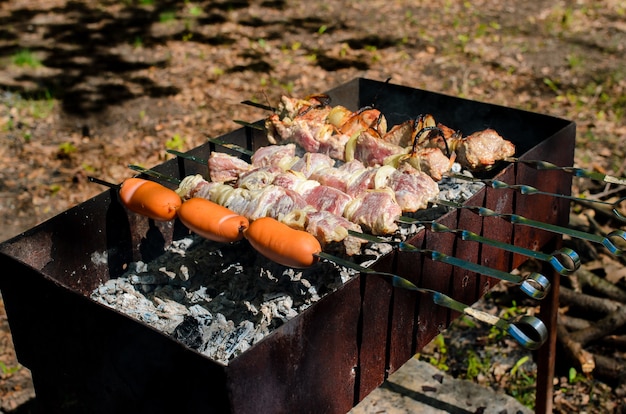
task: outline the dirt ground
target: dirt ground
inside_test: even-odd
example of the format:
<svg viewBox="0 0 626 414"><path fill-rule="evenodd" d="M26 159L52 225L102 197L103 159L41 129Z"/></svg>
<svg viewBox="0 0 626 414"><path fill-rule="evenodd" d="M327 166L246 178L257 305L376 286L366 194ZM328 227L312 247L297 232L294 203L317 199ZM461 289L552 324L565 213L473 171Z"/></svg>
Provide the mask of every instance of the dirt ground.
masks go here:
<svg viewBox="0 0 626 414"><path fill-rule="evenodd" d="M563 117L577 122L576 166L624 175L626 128L626 67L623 56L626 43L626 9L620 0L531 1L511 3L494 0L459 2L444 0L416 1L184 1L121 1L9 0L0 5L0 241L11 237L105 190L86 180L89 174L117 184L132 174L126 166L130 163L153 166L168 158L167 148L186 150L237 127L235 119L255 121L266 115L262 110L240 104L244 100L275 104L283 93L300 96L327 90L359 76L448 94ZM17 365L4 315L0 340L0 410L11 412L33 396L27 370ZM575 192L602 190L577 180ZM593 412L591 407L569 401L577 408Z"/></svg>

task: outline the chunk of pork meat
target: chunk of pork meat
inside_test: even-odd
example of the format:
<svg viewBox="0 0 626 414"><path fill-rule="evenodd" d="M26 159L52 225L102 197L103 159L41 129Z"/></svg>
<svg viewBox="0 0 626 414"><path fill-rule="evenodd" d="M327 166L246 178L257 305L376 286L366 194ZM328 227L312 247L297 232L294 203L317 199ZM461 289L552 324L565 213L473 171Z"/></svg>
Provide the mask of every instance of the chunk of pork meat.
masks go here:
<svg viewBox="0 0 626 414"><path fill-rule="evenodd" d="M243 188L250 190L257 190L265 187L273 183L277 174L281 173L283 171L277 167L268 166L266 167L260 167L241 174L236 183L236 187Z"/></svg>
<svg viewBox="0 0 626 414"><path fill-rule="evenodd" d="M331 213L326 211L315 211L307 214L306 223L306 231L315 236L324 247L332 243L342 242L346 255L354 255L360 252L362 245L367 242L363 239L348 235L348 230L361 232L360 226L343 217Z"/></svg>
<svg viewBox="0 0 626 414"><path fill-rule="evenodd" d="M456 157L454 153L451 158L446 157L439 148L430 147L428 148L417 148L415 153L409 154L408 157L401 163L407 163L419 170L429 175L433 179L437 181L441 180L446 173L450 171Z"/></svg>
<svg viewBox="0 0 626 414"><path fill-rule="evenodd" d="M403 164L400 168L396 170L389 176L388 187L394 191L397 202L404 212L414 212L427 207L430 200L436 199L439 194L439 189L438 185L428 174L416 170L408 164Z"/></svg>
<svg viewBox="0 0 626 414"><path fill-rule="evenodd" d="M403 147L387 142L380 139L369 131L364 131L357 137L356 144L354 151L354 158L362 162L366 166L379 166L383 165L386 158L388 157L406 152Z"/></svg>
<svg viewBox="0 0 626 414"><path fill-rule="evenodd" d="M277 167L285 170L291 167L298 159L296 156L296 146L292 143L282 145L271 145L258 148L251 157L251 162L253 167Z"/></svg>
<svg viewBox="0 0 626 414"><path fill-rule="evenodd" d="M366 230L375 235L382 235L394 233L398 228L396 221L402 213L402 210L395 200L393 192L389 189L371 190L352 200L346 207L344 211L344 217L354 223L358 224Z"/></svg>
<svg viewBox="0 0 626 414"><path fill-rule="evenodd" d="M304 194L303 196L307 203L319 211L327 211L337 215L343 216L346 205L351 202L353 198L347 194L335 188L321 185L313 188Z"/></svg>
<svg viewBox="0 0 626 414"><path fill-rule="evenodd" d="M330 166L318 169L310 175L310 179L318 181L321 184L336 188L353 196L356 195L348 190L355 179L366 171L366 167L358 160L353 160L336 167ZM359 183L354 183L356 189L359 185Z"/></svg>
<svg viewBox="0 0 626 414"><path fill-rule="evenodd" d="M212 151L209 157L208 162L209 174L211 181L220 182L235 181L243 173L249 171L252 167L249 163L239 158L222 152Z"/></svg>
<svg viewBox="0 0 626 414"><path fill-rule="evenodd" d="M280 186L284 188L287 188L300 194L304 194L314 188L321 184L317 181L308 179L301 173L293 170L289 170L275 176L273 184Z"/></svg>
<svg viewBox="0 0 626 414"><path fill-rule="evenodd" d="M315 172L323 168L335 166L335 160L325 154L317 153L311 153L307 153L301 158L293 165L292 164L291 170L301 172L304 176L308 178Z"/></svg>
<svg viewBox="0 0 626 414"><path fill-rule="evenodd" d="M515 154L515 147L513 143L503 138L494 129L488 129L476 132L459 140L455 147L458 162L465 167L474 170L479 170L493 165L496 161L511 157Z"/></svg>
<svg viewBox="0 0 626 414"><path fill-rule="evenodd" d="M381 138L382 140L392 144L397 145L404 148L413 145L413 131L415 123L412 119L399 124L395 125L385 134Z"/></svg>

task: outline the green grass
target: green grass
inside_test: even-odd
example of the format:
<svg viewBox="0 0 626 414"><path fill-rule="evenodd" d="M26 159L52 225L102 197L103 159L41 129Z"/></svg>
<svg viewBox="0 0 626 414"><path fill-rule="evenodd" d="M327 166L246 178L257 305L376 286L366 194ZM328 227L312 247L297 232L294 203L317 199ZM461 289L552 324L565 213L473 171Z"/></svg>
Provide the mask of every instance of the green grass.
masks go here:
<svg viewBox="0 0 626 414"><path fill-rule="evenodd" d="M37 68L42 66L42 62L33 52L28 49L21 49L14 54L11 58L12 63L18 66L22 67L26 67Z"/></svg>
<svg viewBox="0 0 626 414"><path fill-rule="evenodd" d="M175 21L176 19L176 12L174 11L165 11L159 14L159 22L162 23L171 23Z"/></svg>
<svg viewBox="0 0 626 414"><path fill-rule="evenodd" d="M179 134L176 134L166 141L165 145L167 149L169 149L178 151L182 151L184 147L185 142L185 138L180 136Z"/></svg>

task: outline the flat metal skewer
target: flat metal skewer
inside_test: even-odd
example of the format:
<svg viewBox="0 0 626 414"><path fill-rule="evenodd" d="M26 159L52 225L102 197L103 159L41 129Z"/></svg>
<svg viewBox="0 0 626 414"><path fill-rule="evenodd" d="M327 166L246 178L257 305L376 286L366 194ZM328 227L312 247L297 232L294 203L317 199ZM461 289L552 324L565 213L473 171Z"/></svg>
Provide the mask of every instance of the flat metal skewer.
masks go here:
<svg viewBox="0 0 626 414"><path fill-rule="evenodd" d="M209 164L207 160L203 158L197 157L193 155L181 152L176 150L170 149L166 149L166 152L175 156L193 161L197 163L203 164L205 165Z"/></svg>
<svg viewBox="0 0 626 414"><path fill-rule="evenodd" d="M240 103L242 104L262 109L273 112L277 111L275 110L277 109L269 105L263 104L262 104L248 100L245 100Z"/></svg>
<svg viewBox="0 0 626 414"><path fill-rule="evenodd" d="M562 275L570 275L580 268L581 264L580 256L574 250L564 247L557 250L551 254L549 254L502 242L492 239L484 237L470 231L461 229L451 229L439 223L432 221L430 229L434 232L449 232L457 234L464 240L469 240L492 246L507 251L549 263L555 271Z"/></svg>
<svg viewBox="0 0 626 414"><path fill-rule="evenodd" d="M512 214L498 213L485 207L471 206L466 205L444 200L433 200L432 204L438 204L456 208L464 208L484 217L499 217L507 220L514 224L524 225L535 228L583 240L602 245L612 254L616 256L622 256L626 247L626 231L620 230L615 230L604 236L597 235L577 230L538 221L532 220L516 214ZM417 220L406 217L402 217L397 221L405 223L414 224Z"/></svg>
<svg viewBox="0 0 626 414"><path fill-rule="evenodd" d="M534 299L543 299L547 294L550 288L550 282L544 275L534 272L525 277L520 276L461 259L433 250L419 248L405 242L399 241L387 241L379 237L363 233L347 230L351 236L357 237L377 243L393 243L398 245L399 250L406 252L412 252L424 254L428 256L433 260L449 264L475 273L482 274L519 285L521 290L530 297Z"/></svg>
<svg viewBox="0 0 626 414"><path fill-rule="evenodd" d="M155 171L138 165L131 164L127 166L130 169L164 181L177 185L181 184L181 180L172 176Z"/></svg>
<svg viewBox="0 0 626 414"><path fill-rule="evenodd" d="M257 130L264 131L265 131L265 127L260 125L241 120L233 120L233 122L240 125L245 127L249 127Z"/></svg>
<svg viewBox="0 0 626 414"><path fill-rule="evenodd" d="M537 160L524 160L513 157L504 159L504 161L514 163L522 163L530 166L538 170L558 170L567 172L577 177L586 178L607 183L621 185L626 185L626 177L617 177L597 172L574 167L561 167L545 161Z"/></svg>
<svg viewBox="0 0 626 414"><path fill-rule="evenodd" d="M101 179L96 177L90 176L86 178L91 182L105 186L112 189L118 189L120 188L120 184L115 184Z"/></svg>
<svg viewBox="0 0 626 414"><path fill-rule="evenodd" d="M531 186L525 185L519 185L509 184L499 180L487 179L480 179L466 176L459 174L451 174L447 177L473 182L481 182L495 189L511 189L519 191L522 195L536 195L536 194L567 199L574 201L588 203L588 202L601 204L610 206L615 217L624 222L626 222L626 215L622 214L618 209L620 203L626 201L626 195L615 202L609 202L598 200L585 199L579 197L555 193L545 192Z"/></svg>
<svg viewBox="0 0 626 414"><path fill-rule="evenodd" d="M460 236L462 240L467 240L474 241L524 256L532 258L549 263L559 274L568 276L580 268L581 262L580 256L572 249L564 247L557 250L551 254L549 254L506 243L496 240L484 237L470 231L462 229L452 229L442 224L432 221L426 221L422 222L412 222L416 224L430 225L430 230L434 232L445 232L454 233Z"/></svg>
<svg viewBox="0 0 626 414"><path fill-rule="evenodd" d="M239 145L226 142L218 138L208 138L208 141L212 143L223 147L232 150L236 151L240 153L248 156L252 156L254 153L254 151L244 148Z"/></svg>
<svg viewBox="0 0 626 414"><path fill-rule="evenodd" d="M365 274L377 275L389 278L393 286L430 295L435 304L463 313L485 323L495 326L506 332L525 348L533 350L540 348L543 343L547 340L548 334L547 328L543 322L537 317L527 315L515 318L510 321L473 308L454 299L440 292L433 290L419 287L410 281L397 275L390 273L377 271L337 257L323 252L317 254L317 256Z"/></svg>

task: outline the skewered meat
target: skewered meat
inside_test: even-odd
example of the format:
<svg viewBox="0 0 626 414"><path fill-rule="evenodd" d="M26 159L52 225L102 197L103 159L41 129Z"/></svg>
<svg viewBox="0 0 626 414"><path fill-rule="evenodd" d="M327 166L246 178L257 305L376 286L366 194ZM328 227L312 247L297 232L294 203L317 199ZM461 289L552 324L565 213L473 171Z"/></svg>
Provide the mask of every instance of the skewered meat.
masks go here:
<svg viewBox="0 0 626 414"><path fill-rule="evenodd" d="M237 187L252 190L259 189L267 185L272 184L293 190L300 194L318 210L327 210L339 215L351 197L358 197L367 190L389 188L396 192L396 199L403 212L414 212L427 206L427 201L436 197L439 190L436 182L426 173L413 166L413 159L408 155L402 155L405 159L398 162L398 168L387 165L379 167L365 167L359 160L352 160L338 167L334 167L335 161L325 154L306 153L286 172L270 166L247 170L238 178ZM261 147L263 153L268 151ZM219 173L211 173L212 177ZM433 152L439 152L433 148ZM253 159L257 157L255 152Z"/></svg>
<svg viewBox="0 0 626 414"><path fill-rule="evenodd" d="M240 175L236 182L236 187L251 190L255 190L260 189L268 185L272 184L275 179L276 175L282 172L282 170L276 167L262 167L250 170Z"/></svg>
<svg viewBox="0 0 626 414"><path fill-rule="evenodd" d="M336 160L325 154L319 153L307 153L295 163L291 166L291 170L300 172L308 178L316 171L323 168L328 167L332 167L335 165L335 161Z"/></svg>
<svg viewBox="0 0 626 414"><path fill-rule="evenodd" d="M347 255L359 254L361 246L365 241L348 235L348 230L361 231L360 226L340 216L335 215L329 212L321 212L308 205L298 194L291 190L272 185L254 191L233 187L227 184L206 181L201 175L184 177L176 192L184 199L188 199L196 197L208 199L252 220L267 216L274 218L296 229L304 230L312 234L325 246L341 242Z"/></svg>
<svg viewBox="0 0 626 414"><path fill-rule="evenodd" d="M394 169L388 180L387 187L394 191L397 203L402 207L404 211L416 211L427 207L429 200L436 199L439 193L439 186L427 174L416 170L409 163L404 163L398 169Z"/></svg>
<svg viewBox="0 0 626 414"><path fill-rule="evenodd" d="M270 145L259 148L251 157L251 163L253 167L277 167L283 170L289 169L299 159L296 155L296 148L295 144L291 143L290 144L280 145Z"/></svg>
<svg viewBox="0 0 626 414"><path fill-rule="evenodd" d="M250 170L253 167L248 163L241 159L225 153L214 151L209 156L208 164L211 181L220 182L234 181L243 173Z"/></svg>
<svg viewBox="0 0 626 414"><path fill-rule="evenodd" d="M496 161L511 157L515 154L515 147L511 142L504 139L493 129L488 129L476 132L466 137L461 138L452 144L457 154L457 158L462 165L474 170L487 168L495 163Z"/></svg>
<svg viewBox="0 0 626 414"><path fill-rule="evenodd" d="M353 197L335 188L322 185L314 187L303 194L303 196L307 203L312 206L317 210L322 211L327 211L337 215L343 215L345 209L348 203L352 201Z"/></svg>
<svg viewBox="0 0 626 414"><path fill-rule="evenodd" d="M378 110L369 108L353 112L341 106L329 107L328 100L314 97L303 100L283 97L277 111L265 120L270 143L293 142L310 152L321 152L341 161L348 161L355 158L360 160L367 166L383 165L386 157L410 152L414 159L420 160L420 170L432 174L433 178L440 179L441 175L448 171L454 160L453 152L456 151L456 157L463 167L473 170L487 168L498 160L515 155L515 147L510 141L506 141L494 131L489 129L477 132L467 137L462 137L461 133L441 124L437 124L432 115L421 115L414 121L409 121L393 126L388 132L385 118ZM424 148L440 148L441 155L434 150L423 151ZM445 154L451 157L448 161L444 161ZM376 141L383 142L376 146ZM413 167L417 167L416 163L412 162Z"/></svg>
<svg viewBox="0 0 626 414"><path fill-rule="evenodd" d="M370 190L358 197L353 199L345 208L344 216L352 222L360 225L372 234L377 235L391 234L398 229L396 222L397 218L402 214L402 210L395 200L395 195L391 189L387 188L379 190Z"/></svg>
<svg viewBox="0 0 626 414"><path fill-rule="evenodd" d="M358 135L354 141L354 149L347 149L346 160L356 159L360 161L366 166L379 166L384 164L385 159L391 156L398 154L405 153L405 148L399 146L382 140L371 131L367 130Z"/></svg>

